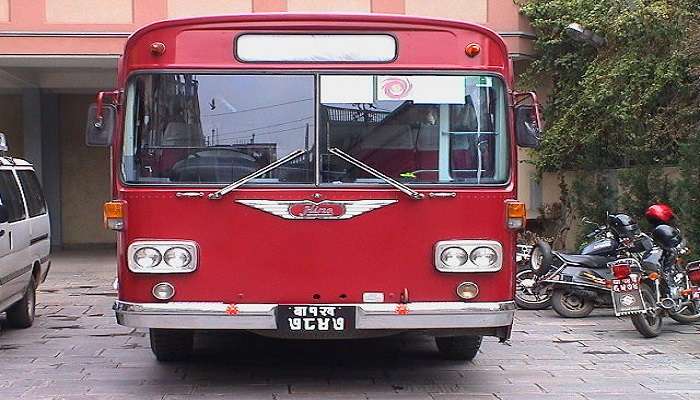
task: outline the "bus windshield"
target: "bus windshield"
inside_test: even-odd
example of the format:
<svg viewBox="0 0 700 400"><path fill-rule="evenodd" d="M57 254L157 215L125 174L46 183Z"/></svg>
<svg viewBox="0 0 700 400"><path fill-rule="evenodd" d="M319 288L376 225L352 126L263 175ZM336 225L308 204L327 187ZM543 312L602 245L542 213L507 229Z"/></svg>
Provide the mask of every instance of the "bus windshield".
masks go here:
<svg viewBox="0 0 700 400"><path fill-rule="evenodd" d="M500 79L483 75L390 75L272 74L204 74L158 73L136 75L128 84L121 173L126 183L187 185L194 184L228 184L249 175L297 150L305 150L300 156L255 179L250 183L326 185L361 184L384 184L382 180L332 154L329 149L336 148L388 176L406 184L501 184L508 180L509 147L505 121L506 109L505 94Z"/></svg>

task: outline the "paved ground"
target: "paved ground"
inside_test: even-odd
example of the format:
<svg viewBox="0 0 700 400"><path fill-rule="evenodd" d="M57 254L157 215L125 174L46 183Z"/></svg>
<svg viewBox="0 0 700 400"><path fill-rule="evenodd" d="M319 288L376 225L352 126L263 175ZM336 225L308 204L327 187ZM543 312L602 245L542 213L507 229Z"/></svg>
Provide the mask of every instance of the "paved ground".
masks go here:
<svg viewBox="0 0 700 400"><path fill-rule="evenodd" d="M113 260L108 252L65 252L54 255L54 265L48 281L40 288L37 324L28 330L0 330L0 399L216 399L403 399L418 400L489 399L700 399L700 326L682 326L669 321L663 336L649 340L641 339L628 320L617 319L604 309L586 320L564 320L556 317L552 311L518 312L514 336L508 346L489 339L474 362L464 363L439 360L432 341L419 337L408 337L352 342L312 343L277 341L242 335L203 334L197 337L197 357L187 364L158 364L151 355L146 332L117 326L110 308L113 300Z"/></svg>

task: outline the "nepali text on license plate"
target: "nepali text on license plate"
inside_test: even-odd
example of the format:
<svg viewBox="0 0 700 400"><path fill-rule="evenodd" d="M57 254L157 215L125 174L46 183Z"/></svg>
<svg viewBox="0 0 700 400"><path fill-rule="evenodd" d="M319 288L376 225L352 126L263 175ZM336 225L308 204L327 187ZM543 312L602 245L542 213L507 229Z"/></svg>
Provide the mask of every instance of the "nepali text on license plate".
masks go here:
<svg viewBox="0 0 700 400"><path fill-rule="evenodd" d="M322 333L339 333L354 328L355 316L355 307L349 306L295 305L283 305L278 307L277 314L277 320L278 328L293 333L315 332Z"/></svg>
<svg viewBox="0 0 700 400"><path fill-rule="evenodd" d="M615 313L617 316L641 312L645 310L645 306L641 294L639 277L635 276L629 276L631 277L620 279L613 279L611 283L611 290L614 309Z"/></svg>

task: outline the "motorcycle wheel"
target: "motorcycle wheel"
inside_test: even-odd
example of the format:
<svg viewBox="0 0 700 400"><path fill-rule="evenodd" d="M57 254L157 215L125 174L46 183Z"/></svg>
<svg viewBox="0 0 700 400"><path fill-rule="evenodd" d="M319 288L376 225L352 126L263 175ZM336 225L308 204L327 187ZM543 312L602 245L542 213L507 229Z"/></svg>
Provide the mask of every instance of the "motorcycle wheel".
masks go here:
<svg viewBox="0 0 700 400"><path fill-rule="evenodd" d="M700 302L694 301L689 305L682 311L678 313L669 313L670 318L681 324L690 324L700 322Z"/></svg>
<svg viewBox="0 0 700 400"><path fill-rule="evenodd" d="M538 276L542 276L546 274L550 269L552 265L553 260L553 256L551 248L549 244L543 240L539 240L533 248L531 252L529 266Z"/></svg>
<svg viewBox="0 0 700 400"><path fill-rule="evenodd" d="M594 302L591 300L577 295L568 290L562 289L554 289L552 293L551 304L556 313L565 318L583 318L591 314L594 308Z"/></svg>
<svg viewBox="0 0 700 400"><path fill-rule="evenodd" d="M657 337L661 333L663 322L660 310L655 310L657 311L631 315L632 322L637 331L645 337L650 338ZM656 304L655 295L654 291L647 284L642 284L640 287L645 304L649 304L653 305Z"/></svg>
<svg viewBox="0 0 700 400"><path fill-rule="evenodd" d="M534 280L538 277L531 268L522 268L516 275L516 282L515 303L519 308L529 310L540 310L545 309L551 306L551 301L552 293L551 288L547 288L543 293L535 288L530 288L523 286L523 281L530 280Z"/></svg>

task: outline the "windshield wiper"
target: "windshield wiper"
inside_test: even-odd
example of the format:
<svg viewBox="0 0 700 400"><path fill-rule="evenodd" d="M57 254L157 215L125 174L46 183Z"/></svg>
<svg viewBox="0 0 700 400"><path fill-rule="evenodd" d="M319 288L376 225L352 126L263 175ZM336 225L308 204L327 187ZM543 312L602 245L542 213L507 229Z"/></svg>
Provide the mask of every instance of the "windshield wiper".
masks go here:
<svg viewBox="0 0 700 400"><path fill-rule="evenodd" d="M215 200L220 199L227 194L248 182L271 171L284 164L308 152L309 150L298 149L284 157L258 170L253 172L217 191L208 195L208 199Z"/></svg>
<svg viewBox="0 0 700 400"><path fill-rule="evenodd" d="M355 166L384 181L390 185L414 199L418 200L424 198L424 195L386 175L337 148L329 148L328 151Z"/></svg>

